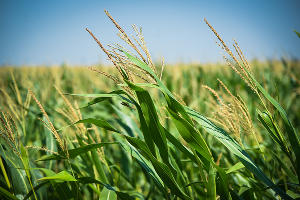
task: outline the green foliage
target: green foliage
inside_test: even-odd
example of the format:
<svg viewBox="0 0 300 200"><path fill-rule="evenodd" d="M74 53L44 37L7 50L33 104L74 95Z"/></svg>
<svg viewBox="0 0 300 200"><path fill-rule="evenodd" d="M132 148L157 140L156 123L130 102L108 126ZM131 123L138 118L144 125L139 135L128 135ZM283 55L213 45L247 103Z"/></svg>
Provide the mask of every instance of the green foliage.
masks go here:
<svg viewBox="0 0 300 200"><path fill-rule="evenodd" d="M235 74L219 63L212 66L167 66L162 80L150 65L122 50L125 57L153 81L146 83L132 80L126 68L120 68L123 80L114 85L104 79L100 79L94 73L78 68L1 68L0 88L4 98L0 98L1 118L0 156L1 154L0 197L8 199L172 199L288 199L298 198L300 193L299 181L300 176L299 113L299 62L291 60L260 62L252 61L253 71L247 73L259 92L255 93ZM211 104L216 101L201 85L206 84L216 89L216 79L223 79L234 95L239 95L244 100L252 120L255 138L241 130L241 138L239 142L231 129L215 122L213 112L221 102ZM26 88L32 88L48 116L41 109L29 96ZM50 85L55 85L67 93L56 92ZM116 70L102 68L115 76ZM219 99L226 99L222 92ZM53 131L48 118L57 132Z"/></svg>
<svg viewBox="0 0 300 200"><path fill-rule="evenodd" d="M81 103L82 120L66 123L62 115L50 109L62 107L64 102L52 92L45 102L48 114L64 135L68 149L67 153L57 148L58 144L49 130L36 121L39 112L35 104L31 103L25 123L26 131L26 136L20 131L20 156L12 151L7 143L1 139L2 148L1 155L3 160L1 196L9 199L24 198L34 199L34 191L38 199L51 198L81 198L120 199L133 198L142 199L150 197L150 199L161 198L171 199L175 196L184 199L196 199L200 198L213 199L220 195L223 199L237 198L273 198L275 194L271 189L284 196L296 197L299 191L296 160L298 158L296 137L299 126L293 127L289 118L296 122L299 118L296 112L292 110L298 102L289 103L288 115L276 101L266 94L265 95L278 110L278 115L268 105L267 109L258 105L251 93L248 93L247 88L240 88L238 92L247 96L247 105L257 105L250 108L253 120L257 116L260 121L254 121L255 124L262 123L256 129L262 133L263 140L259 143L264 148L263 155L248 144L247 149L242 146L228 133L198 112L211 113L205 109L207 94L203 89L195 104L198 111L180 103L175 98L171 91L163 84L168 82L169 74L165 72L165 78L157 84L133 83L127 81L123 86L130 86L135 93L136 99L126 92L122 90L106 93L95 91L91 94L79 94L71 96ZM185 70L183 66L180 71L191 74L177 80L188 78L192 81L184 83L197 88L198 81L213 85L216 77L220 77L219 71L209 72L211 77L195 73L200 67ZM277 82L277 87L285 88L281 93L292 92L297 85L288 85L292 82ZM265 85L269 93L281 96L279 101L285 105L289 97L272 89L271 85ZM231 88L237 87L235 76L224 74L222 79L227 80ZM45 146L49 151L39 151L25 147L30 145ZM177 79L173 79L173 88L178 94L185 95L184 90L175 87ZM101 142L97 140L97 136L91 125L97 126L100 132ZM9 188L4 176L5 171L13 187ZM279 75L273 73L267 80L277 79ZM83 132L76 129L81 125L87 128ZM267 75L272 69L272 63L270 68L263 68ZM221 161L216 165L217 156L222 153ZM20 89L21 94L24 98L25 89ZM158 89L162 95L158 95L153 92ZM144 68L152 73L148 67L143 64ZM35 165L44 169L35 170ZM122 106L121 102L126 102L128 106ZM1 102L2 107L9 102ZM19 71L14 71L17 77ZM169 117L163 118L163 113ZM29 180L33 183L31 188ZM281 122L278 117L283 117ZM274 146L273 140L278 145ZM51 171L58 168L57 172ZM281 185L286 185L287 190ZM263 94L267 92L261 89ZM92 100L81 98L93 98ZM198 80L197 76L203 77ZM267 110L262 112L258 110Z"/></svg>

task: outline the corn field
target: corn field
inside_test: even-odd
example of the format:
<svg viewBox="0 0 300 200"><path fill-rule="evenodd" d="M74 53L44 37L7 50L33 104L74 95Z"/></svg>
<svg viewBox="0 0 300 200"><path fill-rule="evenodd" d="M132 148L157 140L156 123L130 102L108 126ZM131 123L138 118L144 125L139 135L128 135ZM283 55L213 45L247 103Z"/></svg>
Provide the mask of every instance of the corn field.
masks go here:
<svg viewBox="0 0 300 200"><path fill-rule="evenodd" d="M134 36L129 37L115 19L106 10L106 14L118 30L120 39L127 43L127 47L116 44L105 47L92 30L86 29L91 36L91 43L95 42L111 62L112 66L74 67L66 65L51 67L15 67L9 66L0 68L0 167L0 198L5 199L119 199L123 200L140 199L196 200L201 199L213 200L220 199L300 199L300 143L299 139L300 121L300 64L298 60L283 58L281 60L247 61L238 43L234 40L232 45L226 44L211 24L205 19L208 26L207 31L211 31L224 55L224 63L206 64L185 64L171 65L153 62L141 31L133 25Z"/></svg>

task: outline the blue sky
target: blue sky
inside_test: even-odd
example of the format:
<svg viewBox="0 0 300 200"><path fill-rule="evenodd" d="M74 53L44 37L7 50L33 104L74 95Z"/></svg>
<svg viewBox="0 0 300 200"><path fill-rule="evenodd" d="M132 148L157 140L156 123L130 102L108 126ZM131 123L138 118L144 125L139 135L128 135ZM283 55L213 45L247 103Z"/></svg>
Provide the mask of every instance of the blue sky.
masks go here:
<svg viewBox="0 0 300 200"><path fill-rule="evenodd" d="M263 59L284 56L291 56L300 58L300 40L293 31L295 29L300 31L300 1L275 0L265 1L256 0L248 1L231 0L225 1L212 0L208 1L155 1L141 1L77 0L0 0L0 65L8 64L13 65L50 65L63 63L91 65L98 63L107 63L105 55L99 49L96 44L85 30L86 26L105 44L119 42L116 29L103 12L106 8L125 30L131 31L131 24L142 26L147 44L154 59L159 60L163 56L168 63L185 62L211 62L222 61L221 51L215 44L216 39L203 21L204 16L210 22L226 41L237 40L249 59L256 58Z"/></svg>

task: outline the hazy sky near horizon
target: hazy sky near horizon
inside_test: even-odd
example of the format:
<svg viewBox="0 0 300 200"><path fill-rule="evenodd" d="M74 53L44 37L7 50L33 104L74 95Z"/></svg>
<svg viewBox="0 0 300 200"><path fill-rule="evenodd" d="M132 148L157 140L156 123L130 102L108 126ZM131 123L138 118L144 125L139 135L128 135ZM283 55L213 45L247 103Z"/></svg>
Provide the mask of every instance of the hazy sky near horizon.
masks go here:
<svg viewBox="0 0 300 200"><path fill-rule="evenodd" d="M258 0L246 1L233 0L223 1L212 0L208 1L201 0L185 1L156 1L118 0L112 1L90 0L0 0L0 65L55 65L65 62L69 64L88 65L99 63L107 63L105 56L85 30L86 26L105 44L120 42L117 30L106 16L103 9L107 9L124 29L130 32L132 23L142 27L145 39L154 60L160 60L163 55L167 63L186 62L211 62L222 61L221 49L215 44L216 39L203 20L204 16L228 43L235 38L249 59L256 58L262 59L286 56L291 56L300 59L300 40L293 31L294 29L300 31L300 0L270 0L262 1Z"/></svg>

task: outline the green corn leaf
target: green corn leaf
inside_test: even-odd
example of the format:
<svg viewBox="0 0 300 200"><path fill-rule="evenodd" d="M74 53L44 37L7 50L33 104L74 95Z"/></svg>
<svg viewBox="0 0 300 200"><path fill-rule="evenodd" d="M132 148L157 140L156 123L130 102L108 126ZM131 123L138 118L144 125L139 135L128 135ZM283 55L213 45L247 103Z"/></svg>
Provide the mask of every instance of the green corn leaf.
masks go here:
<svg viewBox="0 0 300 200"><path fill-rule="evenodd" d="M101 192L99 198L99 200L117 200L117 195L114 191L110 190L109 190L105 187L104 187Z"/></svg>
<svg viewBox="0 0 300 200"><path fill-rule="evenodd" d="M182 163L180 158L178 154L173 148L169 147L169 149L170 155L169 155L172 165L175 169L177 173L176 172L176 177L174 177L180 187L183 188L186 193L190 192L183 186L187 185L186 177L184 176L183 171L184 173L183 163Z"/></svg>
<svg viewBox="0 0 300 200"><path fill-rule="evenodd" d="M149 126L148 126L141 107L139 104L135 103L135 107L136 107L138 112L140 124L140 128L142 131L145 141L147 145L154 157L156 157L156 153L155 148L154 141L151 135L151 132Z"/></svg>
<svg viewBox="0 0 300 200"><path fill-rule="evenodd" d="M55 172L50 169L44 168L32 168L32 170L39 170L43 172L46 176L52 176L56 174Z"/></svg>
<svg viewBox="0 0 300 200"><path fill-rule="evenodd" d="M285 162L285 160L283 160L279 154L272 152L271 156L274 156L279 164L279 165L282 169L287 175L289 177L290 177L292 182L297 182L297 178L294 173L293 174L291 167L290 169L289 163Z"/></svg>
<svg viewBox="0 0 300 200"><path fill-rule="evenodd" d="M170 168L165 164L161 162L158 161L151 153L146 144L141 140L140 139L127 136L125 136L129 143L139 150L143 156L149 160L153 165L156 171L165 184L169 187L172 193L183 199L190 199L182 190L178 185L174 178Z"/></svg>
<svg viewBox="0 0 300 200"><path fill-rule="evenodd" d="M80 120L74 123L77 124L82 123L86 123L93 124L101 128L103 128L107 130L113 131L118 133L119 131L112 127L108 122L104 120L91 118L87 118L87 119Z"/></svg>
<svg viewBox="0 0 300 200"><path fill-rule="evenodd" d="M168 108L168 111L171 116L174 123L177 128L178 131L186 142L200 154L209 162L213 162L212 160L212 156L208 147L202 136L201 136L199 132L194 129L194 128L189 122L182 118L177 114L175 112Z"/></svg>
<svg viewBox="0 0 300 200"><path fill-rule="evenodd" d="M112 107L117 115L118 115L119 119L117 120L120 125L123 126L120 123L120 121L123 125L124 130L128 133L128 135L133 137L135 134L139 137L142 138L144 137L142 132L140 128L139 128L137 124L132 117L127 114L126 114L120 110L120 109L113 105L112 106ZM140 107L138 110L140 110L137 112L142 112L141 111ZM153 142L153 146L154 148L154 144ZM143 117L142 114L141 117ZM140 121L142 121L141 118ZM149 145L148 147L150 148ZM140 114L142 113L138 113ZM145 121L144 119L143 121Z"/></svg>
<svg viewBox="0 0 300 200"><path fill-rule="evenodd" d="M69 95L82 97L95 98L109 98L119 96L121 94L122 94L126 93L122 90L116 90L109 93L95 94L70 94L66 93L65 95Z"/></svg>
<svg viewBox="0 0 300 200"><path fill-rule="evenodd" d="M126 83L135 91L138 98L140 107L141 107L142 113L144 117L148 130L151 130L151 136L149 137L145 137L145 141L152 139L158 148L161 156L164 161L164 162L168 163L169 158L168 157L168 150L166 138L164 131L160 125L159 119L154 104L150 95L147 91L142 88L135 85L129 82ZM149 142L146 142L147 144L151 144L150 140Z"/></svg>
<svg viewBox="0 0 300 200"><path fill-rule="evenodd" d="M82 146L74 149L68 150L69 156L72 159L76 157L81 154L86 153L92 150L97 149L104 146L114 144L119 144L116 142L104 142L100 143L92 144Z"/></svg>
<svg viewBox="0 0 300 200"><path fill-rule="evenodd" d="M99 155L96 150L92 150L91 153L93 162L95 166L98 173L98 174L100 181L104 182L106 184L110 183L109 182L105 172L105 166L101 161ZM92 141L90 135L88 135L88 142L91 143Z"/></svg>
<svg viewBox="0 0 300 200"><path fill-rule="evenodd" d="M90 106L104 101L111 98L112 97L98 97L94 99L90 101L89 101L87 105L81 107L81 108L85 108Z"/></svg>
<svg viewBox="0 0 300 200"><path fill-rule="evenodd" d="M2 199L13 200L18 200L18 198L2 187L0 185L0 197L4 198Z"/></svg>
<svg viewBox="0 0 300 200"><path fill-rule="evenodd" d="M288 190L287 193L289 195L294 199L300 199L300 194L298 193L296 193L290 190ZM300 38L300 35L299 36Z"/></svg>
<svg viewBox="0 0 300 200"><path fill-rule="evenodd" d="M60 160L67 159L67 157L63 155L57 154L49 154L51 155L46 155L42 156L37 160L35 161L45 161L56 160Z"/></svg>
<svg viewBox="0 0 300 200"><path fill-rule="evenodd" d="M71 159L73 159L77 157L77 156L81 154L86 153L95 149L108 145L115 144L119 144L116 142L104 142L102 143L98 143L94 144L84 145L80 147L73 149L68 150L70 160ZM46 155L37 160L38 161L56 160L67 159L67 157L63 155L57 154L52 154L50 155Z"/></svg>
<svg viewBox="0 0 300 200"><path fill-rule="evenodd" d="M231 167L226 171L226 174L228 174L239 170L240 169L244 168L245 166L240 162L237 163Z"/></svg>
<svg viewBox="0 0 300 200"><path fill-rule="evenodd" d="M136 82L133 84L139 87L145 87L154 88L158 88L158 85L153 83L136 83ZM121 86L128 86L128 84L122 83L117 85Z"/></svg>
<svg viewBox="0 0 300 200"><path fill-rule="evenodd" d="M54 175L45 177L38 179L38 181L50 180L55 181L60 181L58 182L65 181L77 181L73 176L66 171L62 171Z"/></svg>
<svg viewBox="0 0 300 200"><path fill-rule="evenodd" d="M131 156L135 158L143 169L144 169L145 173L147 173L153 180L156 185L159 189L161 191L166 194L167 194L167 192L164 187L163 184L163 182L158 175L153 167L153 165L142 155L138 152L134 146L130 145L126 139L121 135L117 134L115 134L114 137L119 141L121 145L125 150L127 152L131 154Z"/></svg>
<svg viewBox="0 0 300 200"><path fill-rule="evenodd" d="M119 191L119 190L112 186L108 184L102 182L91 177L80 177L79 179L78 177L78 182L84 184L88 184L93 183L101 185L105 187L106 189L116 193L118 198L118 199L123 200L134 200L134 197L130 196L128 193ZM101 193L100 194L101 196Z"/></svg>
<svg viewBox="0 0 300 200"><path fill-rule="evenodd" d="M104 101L109 99L113 97L115 97L121 94L124 94L124 91L122 90L115 90L117 91L113 91L109 93L97 94L91 94L91 96L88 96L90 95L88 94L69 94L74 96L92 97L96 98L92 100L86 105L81 107L81 108L85 108L90 106Z"/></svg>
<svg viewBox="0 0 300 200"><path fill-rule="evenodd" d="M30 190L30 186L27 177L26 179L26 174L24 170L23 171L24 166L21 159L12 151L6 141L2 139L2 136L0 139L0 154L7 164L8 166L8 170L11 175L12 181L13 190L16 195L18 194L23 195L27 194Z"/></svg>
<svg viewBox="0 0 300 200"><path fill-rule="evenodd" d="M164 128L166 136L168 140L169 141L179 150L187 157L191 159L193 162L197 164L197 161L195 157L189 149L187 149L183 144L182 146L182 142L170 133L165 129Z"/></svg>
<svg viewBox="0 0 300 200"><path fill-rule="evenodd" d="M30 172L29 168L30 169L28 154L28 153L24 146L23 145L22 143L20 146L21 152L21 156L22 160L25 170L26 174L29 180L31 177Z"/></svg>

